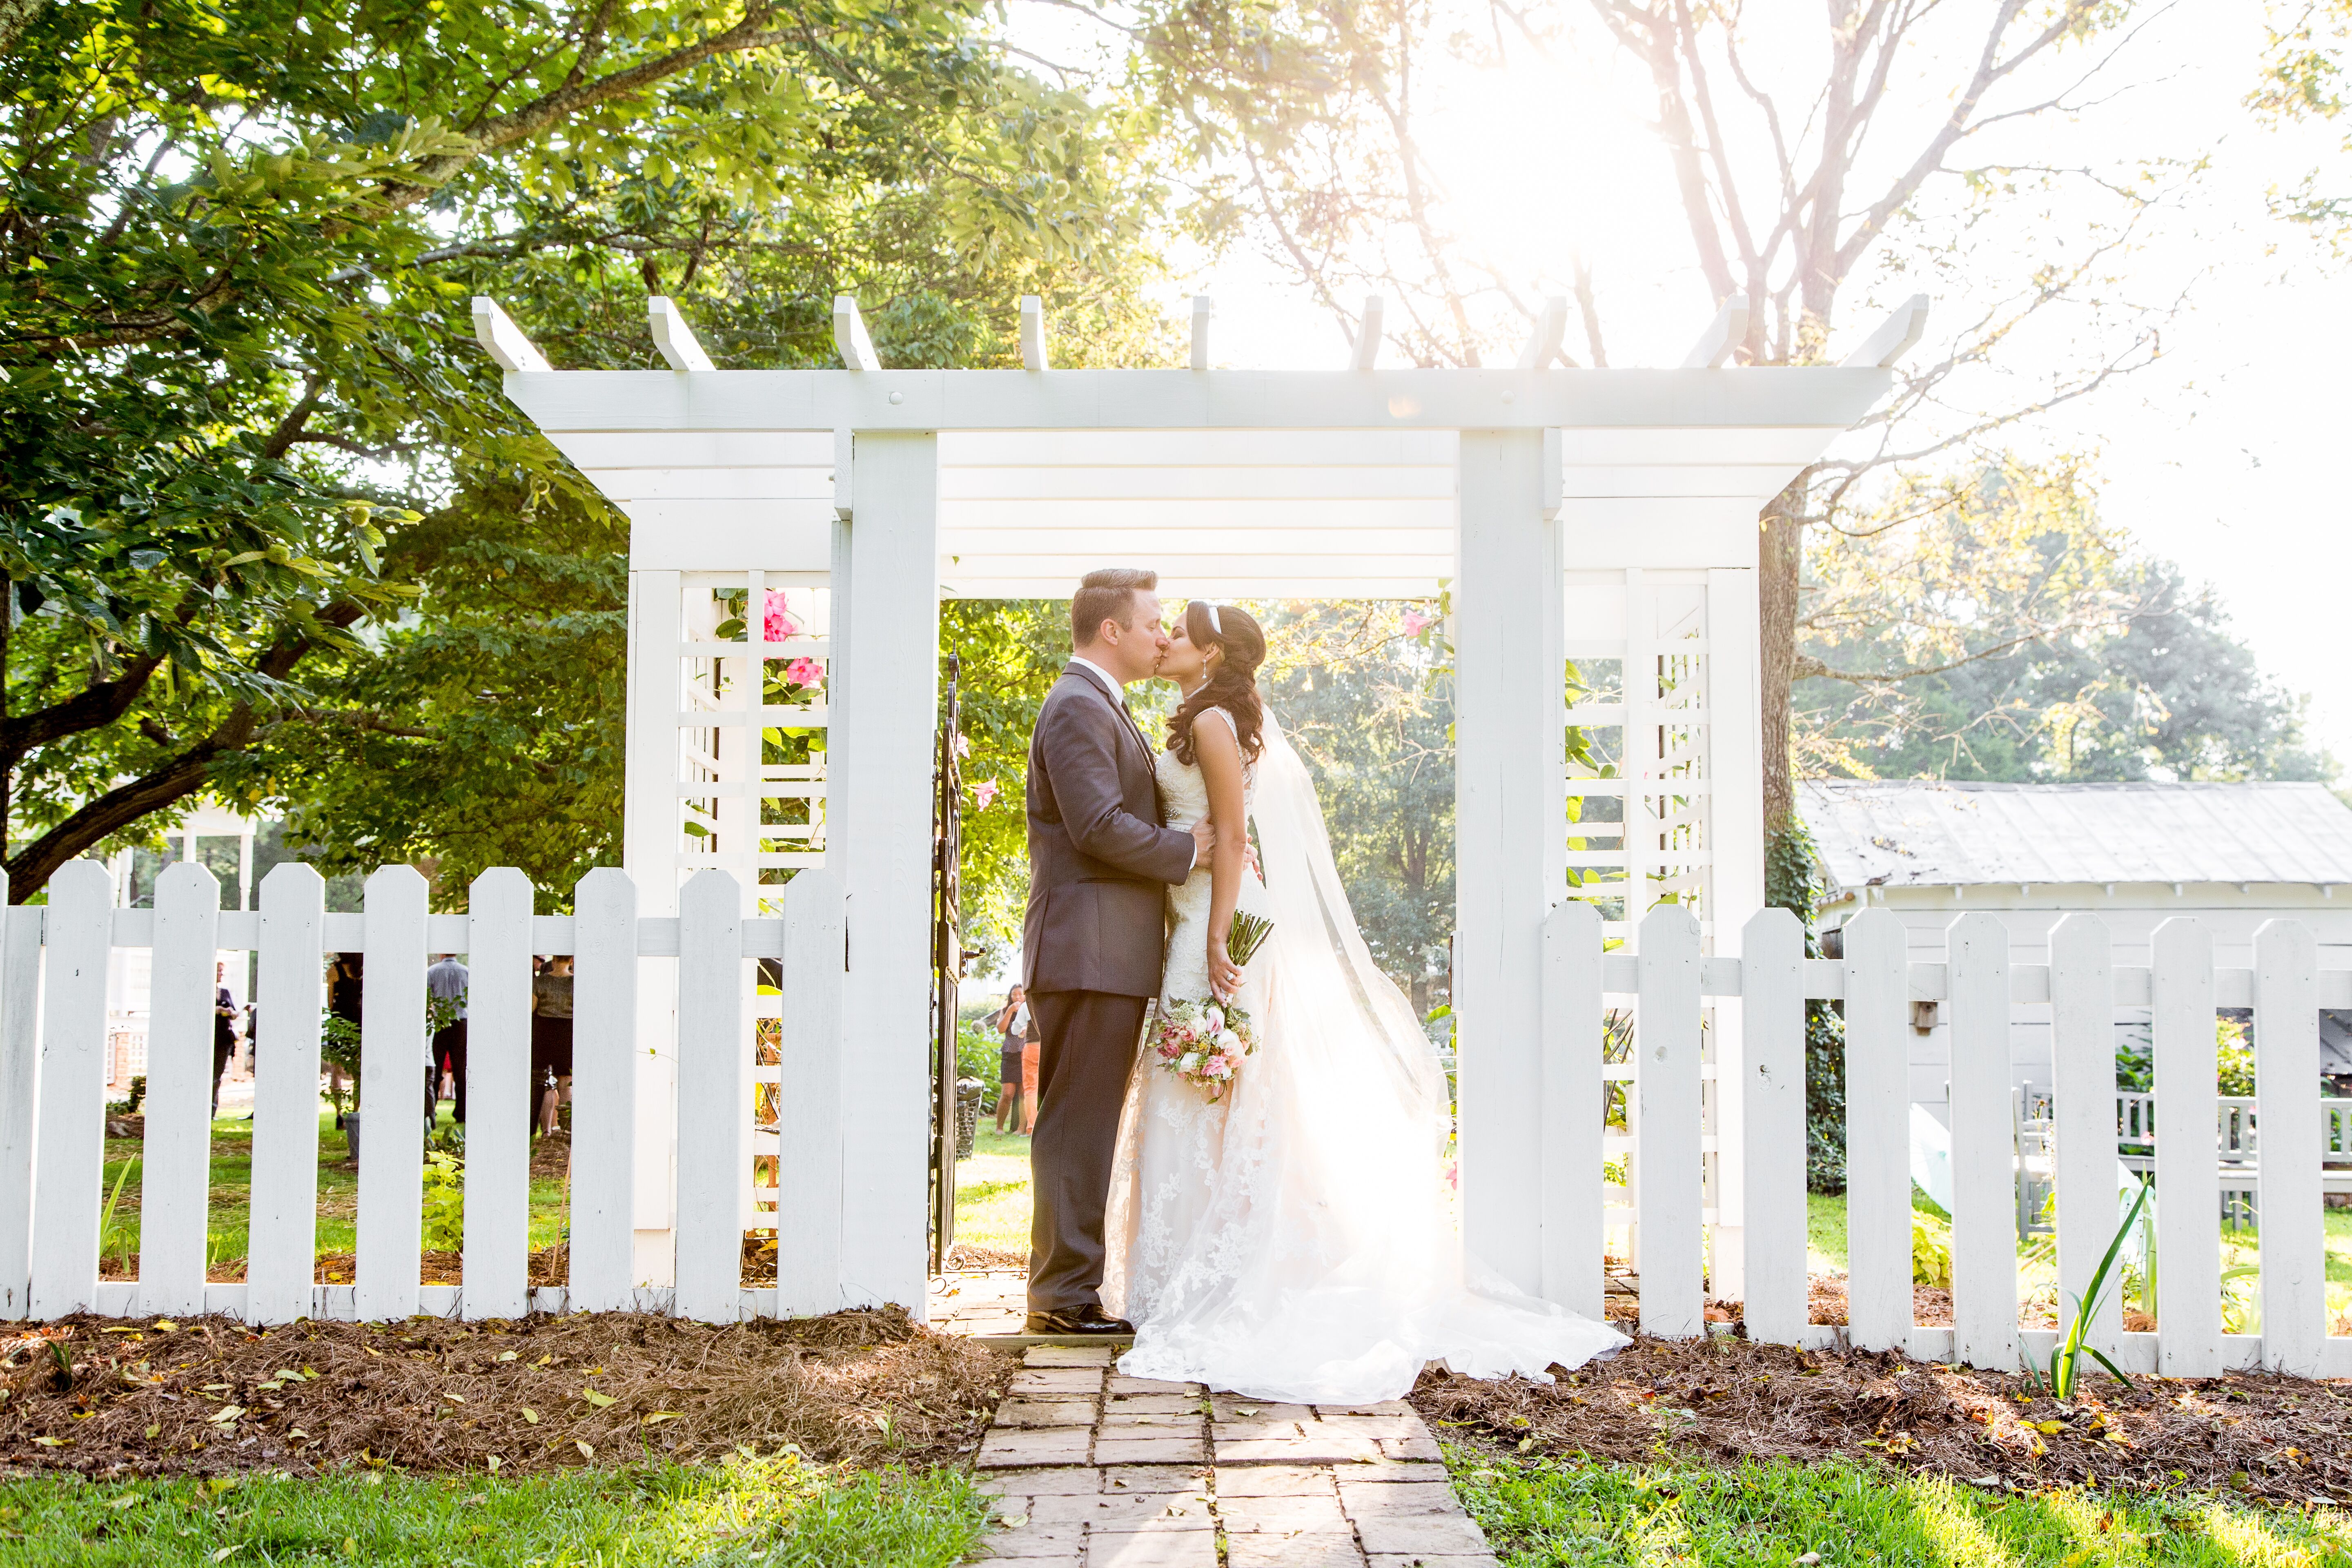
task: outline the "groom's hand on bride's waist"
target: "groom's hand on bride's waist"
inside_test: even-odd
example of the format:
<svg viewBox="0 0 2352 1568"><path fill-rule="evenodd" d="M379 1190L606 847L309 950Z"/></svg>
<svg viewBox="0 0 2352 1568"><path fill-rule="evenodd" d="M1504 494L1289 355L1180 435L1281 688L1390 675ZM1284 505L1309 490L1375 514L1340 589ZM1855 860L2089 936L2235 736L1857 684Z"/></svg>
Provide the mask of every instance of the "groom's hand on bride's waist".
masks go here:
<svg viewBox="0 0 2352 1568"><path fill-rule="evenodd" d="M1192 826L1190 831L1196 843L1192 868L1196 870L1209 864L1211 856L1215 845L1216 837L1213 821L1204 816Z"/></svg>

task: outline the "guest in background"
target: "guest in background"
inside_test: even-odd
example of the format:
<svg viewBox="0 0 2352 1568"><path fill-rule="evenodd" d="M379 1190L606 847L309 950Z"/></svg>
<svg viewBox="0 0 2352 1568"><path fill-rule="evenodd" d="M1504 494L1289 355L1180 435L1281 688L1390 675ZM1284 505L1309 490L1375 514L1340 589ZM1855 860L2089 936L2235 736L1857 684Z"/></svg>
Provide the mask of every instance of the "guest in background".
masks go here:
<svg viewBox="0 0 2352 1568"><path fill-rule="evenodd" d="M1019 1131L1027 1131L1019 1109L1023 1089L1023 1054L1028 1019L1028 1011L1024 986L1013 984L1004 1005L990 1021L1001 1037L1000 1083L995 1121L998 1132L1005 1132L1009 1118Z"/></svg>
<svg viewBox="0 0 2352 1568"><path fill-rule="evenodd" d="M542 1136L557 1131L559 1104L570 1098L572 1071L573 961L571 955L561 954L553 956L532 982L531 1084L539 1093L535 1121Z"/></svg>
<svg viewBox="0 0 2352 1568"><path fill-rule="evenodd" d="M455 1080L453 1121L462 1125L467 1120L467 994L470 978L469 971L454 953L444 953L425 972L428 996L454 1008L454 1018L434 1035L427 1068L426 1108L428 1131L436 1110L435 1094L445 1061Z"/></svg>
<svg viewBox="0 0 2352 1568"><path fill-rule="evenodd" d="M211 1083L211 1112L216 1118L218 1114L221 1079L237 1045L236 1022L239 1006L226 981L226 963L216 962L215 1019Z"/></svg>
<svg viewBox="0 0 2352 1568"><path fill-rule="evenodd" d="M327 1012L356 1027L361 1024L363 984L363 952L337 952L332 955L327 984ZM355 1090L356 1085L347 1085L340 1064L329 1063L328 1073L331 1088L338 1099L349 1089ZM343 1131L343 1116L339 1113L335 1123L336 1131Z"/></svg>

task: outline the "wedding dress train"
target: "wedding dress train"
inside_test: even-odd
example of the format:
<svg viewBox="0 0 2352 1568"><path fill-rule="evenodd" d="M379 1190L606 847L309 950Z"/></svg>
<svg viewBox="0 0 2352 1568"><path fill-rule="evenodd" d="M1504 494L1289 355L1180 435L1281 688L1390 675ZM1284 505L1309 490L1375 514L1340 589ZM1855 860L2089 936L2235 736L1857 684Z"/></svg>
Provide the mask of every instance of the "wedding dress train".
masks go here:
<svg viewBox="0 0 2352 1568"><path fill-rule="evenodd" d="M1440 1064L1403 996L1371 962L1339 883L1311 779L1267 711L1263 755L1249 773L1247 795L1264 879L1245 878L1240 907L1271 917L1274 931L1248 968L1237 1001L1258 1022L1261 1045L1215 1104L1142 1051L1129 1082L1108 1212L1105 1308L1137 1323L1136 1344L1118 1363L1127 1375L1202 1383L1259 1399L1317 1404L1369 1403L1401 1396L1433 1359L1467 1376L1545 1375L1547 1365L1577 1366L1627 1342L1616 1331L1473 1273L1462 1249L1446 1158L1450 1097ZM1210 873L1202 868L1175 890L1163 1001L1205 998ZM1170 827L1187 827L1208 809L1201 772L1162 752L1157 763Z"/></svg>

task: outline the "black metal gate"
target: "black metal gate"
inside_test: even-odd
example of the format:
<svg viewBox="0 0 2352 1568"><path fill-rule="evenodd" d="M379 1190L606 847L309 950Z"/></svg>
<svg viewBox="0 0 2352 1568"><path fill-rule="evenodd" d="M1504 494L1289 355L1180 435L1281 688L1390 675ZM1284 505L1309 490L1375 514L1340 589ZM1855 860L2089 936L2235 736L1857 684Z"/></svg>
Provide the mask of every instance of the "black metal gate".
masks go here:
<svg viewBox="0 0 2352 1568"><path fill-rule="evenodd" d="M960 934L960 658L951 655L946 659L943 710L935 754L931 975L933 1085L929 1173L930 1272L941 1272L953 1239L956 1155L958 1141L957 1041L959 991L964 961Z"/></svg>

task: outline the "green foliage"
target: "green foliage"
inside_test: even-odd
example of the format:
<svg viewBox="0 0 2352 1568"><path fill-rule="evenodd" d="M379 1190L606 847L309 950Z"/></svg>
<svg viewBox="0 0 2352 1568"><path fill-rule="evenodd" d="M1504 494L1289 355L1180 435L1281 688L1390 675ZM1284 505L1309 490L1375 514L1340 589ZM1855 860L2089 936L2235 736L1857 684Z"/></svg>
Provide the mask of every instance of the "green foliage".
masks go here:
<svg viewBox="0 0 2352 1568"><path fill-rule="evenodd" d="M1949 1289L1952 1279L1952 1238L1949 1219L1915 1205L1912 1211L1912 1274L1915 1284L1937 1289Z"/></svg>
<svg viewBox="0 0 2352 1568"><path fill-rule="evenodd" d="M977 1079L992 1091L1002 1078L1001 1036L984 1023L965 1022L959 1025L956 1038L957 1072L960 1078Z"/></svg>
<svg viewBox="0 0 2352 1568"><path fill-rule="evenodd" d="M1806 1163L1808 1190L1822 1194L1843 1193L1845 1184L1844 1138L1845 1086L1843 1018L1834 1003L1811 999L1806 1003ZM1805 955L1819 956L1819 947L1813 925L1819 908L1818 848L1802 819L1792 816L1768 826L1766 905L1791 910L1804 925Z"/></svg>
<svg viewBox="0 0 2352 1568"><path fill-rule="evenodd" d="M1070 655L1066 601L948 600L941 605L941 650L959 658L961 733L968 748L961 761L961 885L964 946L982 951L982 972L1011 970L1017 955L1027 887L1025 793L1028 746L1038 710Z"/></svg>
<svg viewBox="0 0 2352 1568"><path fill-rule="evenodd" d="M2217 1095L2231 1098L2252 1098L2255 1093L2254 1055L2246 1042L2246 1024L2226 1017L2216 1017ZM2147 1094L2155 1090L2151 1041L2142 1035L2118 1045L2116 1055L2116 1079L2119 1091ZM2334 1093L2323 1078L2322 1093Z"/></svg>
<svg viewBox="0 0 2352 1568"><path fill-rule="evenodd" d="M2110 1277L2125 1242L2154 1192L2154 1183L2150 1181L2138 1184L2138 1191L2083 1293L2070 1294L2075 1310L2063 1336L2053 1349L2049 1373L2052 1393L2061 1402L2073 1398L2083 1355L2094 1356L2114 1377L2128 1385L2131 1380L2105 1352L2086 1342L2091 1321L2098 1316L2110 1288Z"/></svg>
<svg viewBox="0 0 2352 1568"><path fill-rule="evenodd" d="M1116 94L1090 100L1025 77L984 39L995 24L962 0L740 10L692 0L585 9L314 7L287 0L94 2L0 15L15 46L0 53L0 567L11 579L0 755L14 898L27 897L62 860L118 838L142 839L195 793L310 803L301 836L330 867L433 857L448 884L499 861L558 883L614 856L625 524L499 395L498 374L471 339L467 296L495 294L560 364L648 366L646 295L676 295L719 363L830 363L830 297L863 293L881 351L900 363L1004 363L1023 291L1048 296L1064 363L1096 347L1135 363L1167 355L1169 333L1139 302L1158 186L1139 161L1150 127Z"/></svg>
<svg viewBox="0 0 2352 1568"><path fill-rule="evenodd" d="M791 1452L705 1467L647 1464L505 1479L373 1471L299 1478L266 1470L205 1479L89 1481L69 1477L16 1479L0 1490L0 1523L8 1532L12 1562L79 1568L201 1568L221 1562L357 1562L386 1568L439 1568L451 1563L602 1563L605 1568L836 1568L888 1563L894 1568L951 1568L976 1549L988 1532L988 1500L960 1468L848 1473L803 1462Z"/></svg>
<svg viewBox="0 0 2352 1568"><path fill-rule="evenodd" d="M422 1246L428 1251L457 1251L463 1247L464 1184L463 1162L450 1152L436 1149L427 1154L423 1175L423 1212Z"/></svg>

